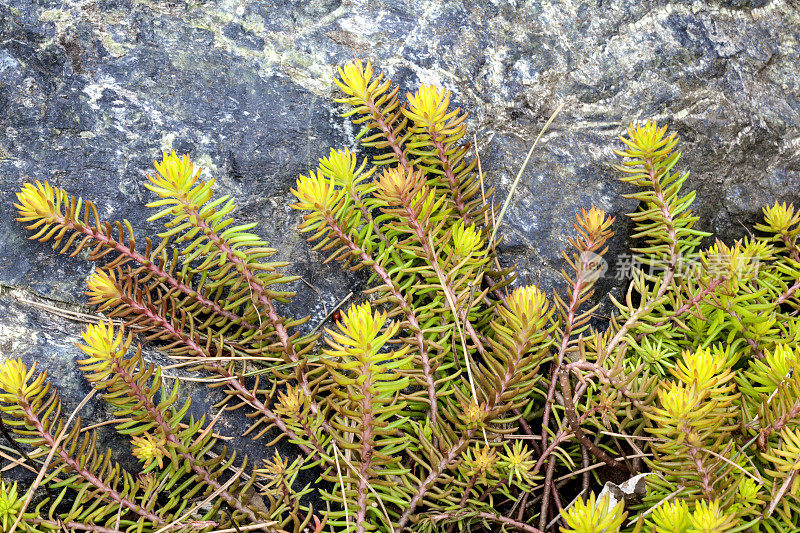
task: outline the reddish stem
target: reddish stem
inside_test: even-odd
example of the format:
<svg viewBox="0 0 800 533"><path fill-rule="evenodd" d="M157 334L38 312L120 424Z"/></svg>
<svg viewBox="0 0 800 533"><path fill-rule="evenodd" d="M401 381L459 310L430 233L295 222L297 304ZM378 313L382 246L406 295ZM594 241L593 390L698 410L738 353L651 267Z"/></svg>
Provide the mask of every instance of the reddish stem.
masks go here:
<svg viewBox="0 0 800 533"><path fill-rule="evenodd" d="M73 521L64 522L60 520L30 519L30 523L38 525L45 525L57 531L66 528L66 530L73 531L77 530L82 531L87 531L97 533L125 533L121 530L104 527L93 524L86 524Z"/></svg>
<svg viewBox="0 0 800 533"><path fill-rule="evenodd" d="M275 308L272 297L256 275L251 269L251 265L237 254L230 246L201 216L197 208L184 196L179 198L186 214L224 256L235 265L258 300L267 309L267 314L284 352L292 363L302 363L288 332L284 324L284 318L279 316ZM316 415L319 411L319 407L312 393L304 368L304 364L297 364L295 374L311 410Z"/></svg>
<svg viewBox="0 0 800 533"><path fill-rule="evenodd" d="M577 361L565 365L564 369L568 372L574 369L584 370L595 374L602 382L612 386L616 390L631 401L636 408L643 412L646 410L647 406L636 397L634 395L622 381L616 379L610 375L608 370L594 363L587 361Z"/></svg>
<svg viewBox="0 0 800 533"><path fill-rule="evenodd" d="M456 519L461 518L476 517L510 526L520 531L528 533L544 533L543 531L520 521L504 516L486 512L470 513L468 515L465 513L454 512L450 513L441 513L431 516L432 521L439 521L449 519Z"/></svg>
<svg viewBox="0 0 800 533"><path fill-rule="evenodd" d="M800 289L800 278L797 281L779 296L776 300L776 304L779 305L790 298L794 292Z"/></svg>
<svg viewBox="0 0 800 533"><path fill-rule="evenodd" d="M427 233L418 220L415 212L412 206L408 200L404 198L401 206L401 210L407 223L421 246L429 263L432 265L438 264L438 259L427 238ZM465 329L469 335L475 346L482 355L486 353L483 345L477 333L469 320L465 319L468 314L466 311L462 316ZM455 301L456 293L445 280L442 280L443 290L448 291Z"/></svg>
<svg viewBox="0 0 800 533"><path fill-rule="evenodd" d="M342 229L331 212L322 213L327 225L335 234L340 241L363 263L369 266L376 273L393 297L405 316L419 350L421 363L430 405L430 415L431 423L435 424L438 412L438 402L436 394L435 379L431 366L428 350L428 344L423 334L414 310L397 287L388 272L366 251L358 246Z"/></svg>
<svg viewBox="0 0 800 533"><path fill-rule="evenodd" d="M557 491L553 484L553 480L555 465L555 461L547 461L547 466L544 483L544 489L542 497L542 501L539 518L539 525L542 530L546 527L549 516L549 511L550 495L551 491L555 495Z"/></svg>
<svg viewBox="0 0 800 533"><path fill-rule="evenodd" d="M227 380L228 386L249 405L292 440L298 439L297 435L266 405L262 402L241 382L240 378L232 374L218 361L208 361L203 363L219 375ZM195 355L201 359L209 357L204 348L197 343L193 338L181 331L169 320L161 316L151 308L122 293L118 299L137 313L147 317L150 321L170 334L173 338L182 343ZM302 444L297 445L307 454L314 453L311 449Z"/></svg>
<svg viewBox="0 0 800 533"><path fill-rule="evenodd" d="M470 478L467 483L465 487L464 492L460 501L459 508L464 508L472 490L473 489L478 477L478 473L476 471ZM454 523L449 525L446 533L451 533L454 531L456 524Z"/></svg>
<svg viewBox="0 0 800 533"><path fill-rule="evenodd" d="M690 299L679 308L672 314L663 320L655 324L653 327L656 328L663 326L672 321L680 317L704 298L713 292L720 285L728 279L723 277L711 281L707 287L702 290L696 295ZM646 333L640 333L637 337L637 341L646 336Z"/></svg>
<svg viewBox="0 0 800 533"><path fill-rule="evenodd" d="M240 316L223 308L216 302L205 297L162 268L155 262L121 242L117 241L107 234L94 227L84 225L76 220L65 219L64 217L56 217L58 223L66 228L82 233L113 250L143 266L157 278L183 293L188 295L214 313L249 329L255 329L254 325L246 321Z"/></svg>
<svg viewBox="0 0 800 533"><path fill-rule="evenodd" d="M432 485L441 475L466 448L477 429L468 429L431 470L430 474L420 484L415 494L410 501L408 507L403 513L398 523L398 527L401 532L408 522L418 505Z"/></svg>
<svg viewBox="0 0 800 533"><path fill-rule="evenodd" d="M362 428L360 453L361 457L361 463L359 479L357 491L358 495L357 507L358 511L355 519L358 533L364 533L366 529L366 522L369 471L371 464L371 458L374 451L372 441L373 431L372 394L368 391L372 385L372 381L369 377L362 385L362 393L364 396L361 402L361 410L363 417L361 424ZM362 367L362 372L367 374L367 368Z"/></svg>
<svg viewBox="0 0 800 533"><path fill-rule="evenodd" d="M580 421L577 416L568 375L566 372L562 372L559 377L564 400L565 414L571 430L578 440L596 457L604 462L610 467L620 469L624 469L616 460L601 449L596 445L586 436L581 427Z"/></svg>
<svg viewBox="0 0 800 533"><path fill-rule="evenodd" d="M444 144L441 140L439 140L437 134L429 129L428 133L435 148L441 165L449 184L455 205L459 215L467 223L469 218L466 212L466 207L460 191L460 183L458 183L449 159L446 154Z"/></svg>
<svg viewBox="0 0 800 533"><path fill-rule="evenodd" d="M442 474L447 468L451 466L468 445L473 435L477 432L477 428L472 428L465 431L457 441L431 470L425 480L420 483L415 494L410 501L408 507L403 513L398 524L401 531L403 529L416 509L416 508L432 485ZM502 398L506 391L511 380L516 376L514 369L509 369L501 381L495 395L492 396L487 403L487 416L490 415L498 399Z"/></svg>
<svg viewBox="0 0 800 533"><path fill-rule="evenodd" d="M179 450L183 445L175 434L172 426L164 419L162 414L153 401L142 389L128 370L118 359L114 359L113 364L114 370L128 386L132 396L138 399L143 409L148 413L150 420L154 422L164 435L165 439ZM242 505L241 501L226 490L221 490L222 486L205 467L197 464L196 457L187 452L179 451L178 455L187 461L199 479L209 486L232 507L238 511L247 515L248 519L254 523L258 520L255 513L249 508Z"/></svg>
<svg viewBox="0 0 800 533"><path fill-rule="evenodd" d="M710 475L703 463L698 448L687 444L688 451L689 455L693 461L696 469L700 477L703 492L706 496L713 494L713 491L710 480Z"/></svg>
<svg viewBox="0 0 800 533"><path fill-rule="evenodd" d="M387 123L384 115L377 107L373 101L365 101L366 105L370 110L376 123L383 133L386 138L388 144L392 149L397 157L400 165L405 169L410 168L407 158L397 138L393 128Z"/></svg>
<svg viewBox="0 0 800 533"><path fill-rule="evenodd" d="M69 455L67 451L43 425L37 414L33 410L27 400L19 403L20 407L26 415L28 423L34 427L37 433L51 449L55 449L62 462L78 474L90 484L97 488L99 492L98 496L107 498L134 513L158 525L166 523L158 516L144 509L139 505L123 496L115 489L107 484Z"/></svg>
<svg viewBox="0 0 800 533"><path fill-rule="evenodd" d="M550 416L555 395L556 384L559 380L559 374L562 370L563 360L568 349L577 311L581 303L581 297L587 283L583 277L589 266L589 259L582 254L580 269L576 270L576 278L573 284L568 307L566 311L565 324L560 345L551 373L548 391L545 401L542 422L541 444L543 449L548 449L548 432ZM549 498L552 484L546 481L543 490L541 516L546 520L549 503ZM548 455L543 454L538 461L537 468L542 461L547 461L547 472L551 472L555 465ZM592 238L586 244L586 249L590 250L596 244ZM572 415L576 416L573 405ZM575 432L571 423L569 428ZM542 521L539 526L543 526Z"/></svg>

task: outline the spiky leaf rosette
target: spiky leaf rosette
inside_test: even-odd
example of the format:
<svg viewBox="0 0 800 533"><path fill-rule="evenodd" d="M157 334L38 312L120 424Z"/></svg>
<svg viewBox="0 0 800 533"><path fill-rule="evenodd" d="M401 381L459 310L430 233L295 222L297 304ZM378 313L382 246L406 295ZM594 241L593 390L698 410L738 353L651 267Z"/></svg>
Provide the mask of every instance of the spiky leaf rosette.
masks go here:
<svg viewBox="0 0 800 533"><path fill-rule="evenodd" d="M18 220L27 224L27 229L34 231L30 238L43 242L51 241L60 254L68 252L73 256L88 250L87 259L93 261L108 261L104 266L110 269L128 267L144 281L152 279L167 286L176 293L190 300L187 306L199 313L215 327L226 327L229 337L238 337L255 328L253 324L255 316L245 317L239 314L240 309L229 305L220 300L220 293L205 285L203 279L195 280L186 269L179 268L174 256L167 252L171 244L169 238L163 238L155 248L150 239L146 237L144 250L137 249L135 236L131 225L127 220L111 223L101 220L94 203L69 195L64 189L52 187L47 181L43 182L25 183L17 196L18 203L14 204L19 214Z"/></svg>
<svg viewBox="0 0 800 533"><path fill-rule="evenodd" d="M568 510L561 512L562 516L567 527L561 527L562 532L586 533L619 532L627 514L624 510L623 502L619 502L612 507L609 495L597 502L594 492L586 501L579 500Z"/></svg>
<svg viewBox="0 0 800 533"><path fill-rule="evenodd" d="M755 226L755 229L766 233L770 236L764 239L777 244L781 247L780 251L785 253L791 257L794 261L800 263L800 242L797 241L800 234L800 212L795 212L794 206L790 204L776 202L771 206L763 208L764 222Z"/></svg>
<svg viewBox="0 0 800 533"><path fill-rule="evenodd" d="M44 520L40 518L41 514L48 502L46 501L40 503L35 511L23 510L25 505L25 495L18 493L17 482L10 484L0 481L0 531L8 532L16 522L18 530L27 533L41 533L53 531L59 526L55 520Z"/></svg>
<svg viewBox="0 0 800 533"><path fill-rule="evenodd" d="M258 223L236 225L231 215L236 206L234 200L227 195L213 199L214 178L207 182L200 179L201 169L195 168L188 156L179 157L165 153L161 162L155 162L156 176L148 176L147 187L160 198L147 206L160 209L148 219L154 220L169 217L161 237L170 239L182 246L180 254L189 271L203 280L210 290L220 291L224 296L227 308L244 308L242 315L252 322L258 321L261 330L266 331L276 347L285 352L286 362L297 363L304 351L310 349L313 338L299 339L299 334L290 335L288 329L305 321L286 320L278 314L275 306L276 302L286 302L293 292L276 290L275 287L295 281L297 277L286 277L277 270L286 264L262 261L276 252L263 240L250 232Z"/></svg>

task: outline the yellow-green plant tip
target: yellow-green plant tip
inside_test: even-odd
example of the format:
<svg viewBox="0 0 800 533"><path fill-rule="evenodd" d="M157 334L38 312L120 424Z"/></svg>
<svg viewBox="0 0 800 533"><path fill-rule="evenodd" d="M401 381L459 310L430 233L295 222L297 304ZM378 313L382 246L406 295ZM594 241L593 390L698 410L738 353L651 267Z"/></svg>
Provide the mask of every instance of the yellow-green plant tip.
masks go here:
<svg viewBox="0 0 800 533"><path fill-rule="evenodd" d="M4 482L0 482L0 526L3 532L9 532L21 513L24 503L23 499L18 496L16 482L9 486Z"/></svg>
<svg viewBox="0 0 800 533"><path fill-rule="evenodd" d="M164 468L164 459L167 454L167 450L165 449L166 443L163 437L155 437L150 434L146 433L141 436L133 436L131 439L133 448L132 452L135 457L144 463L145 467L155 464L160 468Z"/></svg>
<svg viewBox="0 0 800 533"><path fill-rule="evenodd" d="M84 344L76 345L92 360L96 360L106 362L124 356L132 340L130 336L125 336L124 328L120 328L118 334L115 330L113 322L109 321L87 326L81 334Z"/></svg>
<svg viewBox="0 0 800 533"><path fill-rule="evenodd" d="M718 376L725 370L726 360L723 353L707 348L699 348L694 351L685 351L682 360L678 362L676 369L672 371L676 377L685 384L689 386L695 386L699 390L704 390L716 385L719 381Z"/></svg>
<svg viewBox="0 0 800 533"><path fill-rule="evenodd" d="M19 216L17 220L25 222L36 220L41 220L45 222L55 222L62 215L62 198L66 195L61 189L54 189L47 181L41 182L37 180L34 184L28 183L23 184L22 188L16 195L18 203L14 204Z"/></svg>
<svg viewBox="0 0 800 533"><path fill-rule="evenodd" d="M94 305L100 305L117 301L122 297L122 292L115 273L97 269L90 276L87 280L87 289L86 294L89 298L90 303Z"/></svg>
<svg viewBox="0 0 800 533"><path fill-rule="evenodd" d="M715 500L710 502L704 501L700 501L696 506L689 518L690 526L691 531L699 533L723 533L729 530L729 528L735 524L736 518L728 515L720 507L719 503Z"/></svg>
<svg viewBox="0 0 800 533"><path fill-rule="evenodd" d="M668 390L659 390L659 401L670 417L676 420L680 420L686 417L693 410L697 403L698 399L697 395L692 388L677 384L672 384Z"/></svg>
<svg viewBox="0 0 800 533"><path fill-rule="evenodd" d="M679 499L661 503L653 511L650 520L654 526L656 531L667 533L688 533L691 524L690 521L691 514L688 506L685 501Z"/></svg>
<svg viewBox="0 0 800 533"><path fill-rule="evenodd" d="M475 254L482 254L486 252L481 249L481 235L474 225L466 225L461 221L457 221L453 228L453 233L452 237L454 250L456 254L463 257Z"/></svg>
<svg viewBox="0 0 800 533"><path fill-rule="evenodd" d="M368 100L368 94L367 89L372 78L373 69L370 63L363 64L361 60L354 60L346 64L338 69L340 80L336 80L339 87L348 95L357 97L363 100Z"/></svg>
<svg viewBox="0 0 800 533"><path fill-rule="evenodd" d="M587 500L577 499L569 509L561 511L561 515L568 527L560 527L562 532L589 533L608 533L619 532L627 514L624 510L624 503L621 501L611 508L608 494L601 501L596 501L595 493L591 493Z"/></svg>
<svg viewBox="0 0 800 533"><path fill-rule="evenodd" d="M534 483L534 476L533 471L536 461L533 457L534 450L529 448L521 441L514 441L511 446L504 442L504 451L500 456L500 464L506 471L509 479L516 481L524 486L533 487Z"/></svg>
<svg viewBox="0 0 800 533"><path fill-rule="evenodd" d="M408 115L416 124L436 133L443 127L446 115L449 107L450 95L449 91L432 85L427 85L423 84L413 95L409 93L407 97L408 103Z"/></svg>
<svg viewBox="0 0 800 533"><path fill-rule="evenodd" d="M792 228L800 223L800 212L795 213L794 205L787 205L786 202L780 203L776 202L773 206L763 208L763 212L766 225L765 229L769 229L777 233L788 233ZM793 233L800 232L800 229L795 228Z"/></svg>
<svg viewBox="0 0 800 533"><path fill-rule="evenodd" d="M145 185L160 197L174 196L190 190L197 182L201 173L201 168L196 170L188 155L177 156L175 152L168 153L164 152L161 161L153 162L157 172L156 176L148 175L147 177L149 182Z"/></svg>
<svg viewBox="0 0 800 533"><path fill-rule="evenodd" d="M21 359L8 359L0 363L0 388L17 398L25 398L29 396L31 391L28 385L28 381L31 375L35 372L36 365L35 361L30 371Z"/></svg>
<svg viewBox="0 0 800 533"><path fill-rule="evenodd" d="M496 449L484 443L485 444L478 444L465 450L463 457L462 468L464 468L468 476L474 476L483 481L497 476L496 468L499 457Z"/></svg>
<svg viewBox="0 0 800 533"><path fill-rule="evenodd" d="M325 212L334 207L336 191L330 177L324 176L321 171L318 173L312 173L308 176L301 175L296 182L296 188L291 190L292 194L297 198L298 202L292 205L293 208L304 210L313 210Z"/></svg>

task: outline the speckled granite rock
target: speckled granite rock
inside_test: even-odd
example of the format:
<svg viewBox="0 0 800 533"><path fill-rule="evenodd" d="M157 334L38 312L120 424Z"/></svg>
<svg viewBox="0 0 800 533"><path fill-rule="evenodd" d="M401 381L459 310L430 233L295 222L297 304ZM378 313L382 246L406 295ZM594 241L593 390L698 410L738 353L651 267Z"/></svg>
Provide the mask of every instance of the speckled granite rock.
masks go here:
<svg viewBox="0 0 800 533"><path fill-rule="evenodd" d="M83 281L92 268L81 261L54 256L47 246L25 242L25 232L13 221L12 194L25 180L46 179L97 202L104 217L129 219L140 235L155 233L141 206L150 198L141 181L162 148L189 153L217 178L220 191L238 197L242 219L261 222L260 231L319 293L298 282L299 299L287 313L310 312L312 323L360 282L331 267L322 267L296 233L297 214L287 208L290 185L333 145L355 147L354 130L337 117L340 110L331 101L334 66L356 56L369 58L409 91L422 82L441 83L452 90L458 103L470 111L488 181L498 186L501 201L537 131L560 102L566 105L534 155L506 218L504 257L521 265L521 279L550 287L556 282L574 211L594 204L618 215L611 259L624 249L627 226L622 214L636 207L618 196L625 191L612 172L614 139L630 121L650 117L669 123L680 135L703 226L727 238L741 236L764 204L777 200L800 201L800 7L796 0L658 1L448 1L434 0L312 1L0 0L0 283L59 300L80 302ZM2 343L4 356L56 357L71 365L76 352L68 348L81 326L65 325L49 332L46 343ZM0 323L16 320L16 336L42 328L31 307L9 299L13 291L0 295ZM65 385L66 389L82 395L84 385ZM78 379L75 372L62 367L63 376ZM611 290L618 282L608 277L604 288Z"/></svg>

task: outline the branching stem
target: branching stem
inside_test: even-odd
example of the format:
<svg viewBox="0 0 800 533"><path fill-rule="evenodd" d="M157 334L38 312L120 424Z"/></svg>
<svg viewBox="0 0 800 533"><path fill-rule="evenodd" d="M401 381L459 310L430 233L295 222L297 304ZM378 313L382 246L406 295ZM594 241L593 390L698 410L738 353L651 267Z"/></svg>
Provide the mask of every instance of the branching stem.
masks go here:
<svg viewBox="0 0 800 533"><path fill-rule="evenodd" d="M454 512L450 513L439 513L431 516L432 521L452 520L469 518L470 516L475 517L509 526L526 533L544 533L543 531L520 521L511 518L496 514L487 512L470 513L466 512Z"/></svg>
<svg viewBox="0 0 800 533"><path fill-rule="evenodd" d="M93 486L98 489L98 496L107 498L124 508L158 525L166 523L158 516L144 509L139 505L123 496L118 491L98 477L71 456L67 450L58 442L52 433L45 428L41 420L28 402L24 401L18 404L24 413L28 423L35 429L37 434L51 449L55 448L56 452L63 463Z"/></svg>
<svg viewBox="0 0 800 533"><path fill-rule="evenodd" d="M452 466L454 462L466 448L474 435L478 429L469 429L463 433L457 442L453 444L450 448L434 466L428 476L421 482L412 498L409 502L408 506L401 516L398 524L399 530L403 530L407 524L415 510L430 488L446 469Z"/></svg>
<svg viewBox="0 0 800 533"><path fill-rule="evenodd" d="M120 359L114 359L112 364L114 371L126 384L131 392L131 396L135 397L149 416L150 420L160 429L166 441L175 446L179 456L186 460L197 477L219 494L231 507L244 514L253 522L258 521L255 513L249 508L243 505L239 499L223 488L208 469L197 462L197 458L187 451L180 451L183 446L175 433L173 426L164 419L163 414L157 407L151 398L146 394L127 367L121 364Z"/></svg>
<svg viewBox="0 0 800 533"><path fill-rule="evenodd" d="M256 397L255 393L245 386L240 377L229 372L220 362L211 360L203 362L208 368L227 380L226 382L233 392L265 418L268 422L273 424L291 440L298 439L297 435L285 424L281 418L264 403ZM120 300L140 315L148 318L151 322L167 332L172 338L186 346L191 353L200 359L209 357L207 351L193 338L177 328L171 321L164 317L148 306L127 295L121 294ZM305 453L309 454L313 451L303 444L299 444L300 449Z"/></svg>
<svg viewBox="0 0 800 533"><path fill-rule="evenodd" d="M220 304L204 296L165 270L154 261L136 251L131 247L112 237L108 228L106 232L89 225L85 225L74 219L68 219L59 215L53 215L57 223L68 229L81 233L94 240L106 247L139 264L150 272L156 278L194 299L208 310L234 323L239 324L249 329L255 329L256 326L246 321L239 315L223 308Z"/></svg>
<svg viewBox="0 0 800 533"><path fill-rule="evenodd" d="M370 378L364 381L361 388L363 396L361 403L361 407L363 418L361 421L361 433L360 452L361 460L359 480L357 490L358 498L356 507L358 510L355 519L358 533L364 533L366 530L366 515L368 506L367 497L369 493L368 481L371 464L371 459L374 449L372 441L373 435L373 398L370 389L373 384Z"/></svg>
<svg viewBox="0 0 800 533"><path fill-rule="evenodd" d="M438 265L438 258L429 240L430 237L417 218L415 210L409 201L405 201L401 206L404 219L411 229L416 239L419 243L426 258L430 265ZM467 309L462 315L464 316L464 327L478 351L482 354L486 353L484 346L470 321L466 319L469 313ZM443 283L443 289L449 291L454 298L456 293L449 283Z"/></svg>
<svg viewBox="0 0 800 533"><path fill-rule="evenodd" d="M418 348L430 406L430 415L431 423L435 425L438 414L438 402L436 394L435 377L431 365L429 355L429 345L422 332L419 321L413 308L407 301L402 293L383 266L374 259L368 252L357 245L350 236L345 233L331 212L322 213L327 225L335 234L340 241L364 264L369 266L381 280L405 316L409 328L414 336L415 342Z"/></svg>

